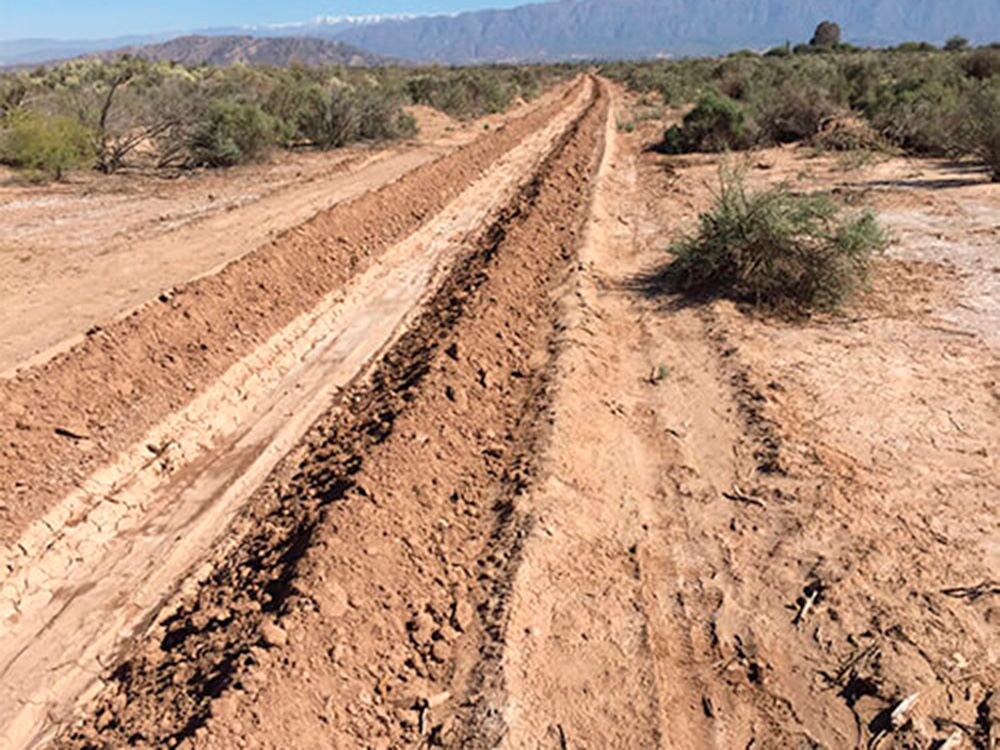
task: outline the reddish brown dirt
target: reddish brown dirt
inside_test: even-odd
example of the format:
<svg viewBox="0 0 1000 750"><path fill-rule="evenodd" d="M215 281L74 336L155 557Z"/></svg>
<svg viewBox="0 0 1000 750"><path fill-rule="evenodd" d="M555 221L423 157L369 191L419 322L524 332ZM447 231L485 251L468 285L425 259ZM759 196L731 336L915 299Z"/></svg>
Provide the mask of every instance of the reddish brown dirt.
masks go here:
<svg viewBox="0 0 1000 750"><path fill-rule="evenodd" d="M0 168L0 224L5 228L0 243L0 297L5 315L0 316L0 377L9 377L17 368L41 363L78 342L87 330L124 316L171 287L217 272L220 268L335 205L350 201L475 140L489 128L496 128L560 97L568 84L559 85L532 102L482 120L458 123L428 108L413 108L422 129L417 138L380 147L357 147L321 153L276 153L268 163L218 170L131 172L109 176L74 172L69 184L29 185L5 179Z"/></svg>
<svg viewBox="0 0 1000 750"><path fill-rule="evenodd" d="M672 406L663 405L668 443L679 442L685 454L671 474L677 486L664 497L675 546L671 555L682 579L666 622L684 635L685 647L664 644L665 673L682 672L691 686L680 698L686 710L668 711L665 746L928 748L952 739L955 747L991 748L998 738L996 695L1000 677L996 572L1000 567L999 479L994 446L998 445L997 284L994 253L1000 234L1000 196L983 172L971 166L889 158L846 171L841 157L816 157L804 148L770 150L751 158L750 181L759 184L786 182L796 190L824 190L873 203L897 242L875 266L871 292L854 300L841 314L792 323L766 319L724 301L680 309L666 296L649 340L668 342L658 355L677 385ZM718 158L672 158L646 154L640 163L644 221L638 238L651 265L664 245L710 204ZM698 447L698 421L707 410L735 436ZM711 361L694 369L680 356L690 340L708 342ZM735 456L728 473L704 464L710 454ZM696 386L712 370L722 398ZM700 726L704 734L675 735L670 730ZM701 416L676 405L694 399ZM894 720L891 716L913 695L916 701Z"/></svg>
<svg viewBox="0 0 1000 750"><path fill-rule="evenodd" d="M853 204L872 202L897 242L875 265L871 288L839 312L791 321L771 318L727 300L684 301L647 282L669 257L663 250L710 205L720 161L716 156L664 157L642 150L664 126L647 120L631 135L614 130L633 103L603 82L594 103L504 214L482 232L392 349L350 387L255 496L227 535L240 544L206 563L200 582L188 582L106 675L106 685L54 745L60 748L553 748L820 748L994 750L1000 741L1000 530L999 275L1000 194L974 166L899 159L860 161L784 147L751 155L748 178L756 185L787 183L795 190L829 190ZM335 247L336 235L363 228L318 222L310 241ZM286 301L267 289L262 299L281 317ZM261 261L245 281L267 279L273 268ZM184 294L162 306L183 313ZM377 222L373 212L348 218ZM29 467L44 482L43 463Z"/></svg>
<svg viewBox="0 0 1000 750"><path fill-rule="evenodd" d="M437 742L484 742L498 727L487 710L504 616L506 582L515 563L524 520L511 516L514 499L531 477L534 448L544 431L549 351L557 322L553 291L566 278L588 206L589 185L603 130L607 101L602 94L529 186L431 301L421 319L368 378L345 395L343 407L317 425L305 446L257 497L234 533L247 534L247 541L194 597L181 601L117 671L89 720L67 734L58 747L152 746L317 748L321 747L414 745L429 733Z"/></svg>
<svg viewBox="0 0 1000 750"><path fill-rule="evenodd" d="M383 250L405 236L456 196L490 164L548 121L579 89L573 89L567 96L480 138L471 144L349 204L337 206L226 267L221 273L181 285L121 321L90 331L84 341L66 353L0 384L0 544L9 544L31 522L89 473L138 439L153 424L182 407L227 368L278 329L372 262Z"/></svg>

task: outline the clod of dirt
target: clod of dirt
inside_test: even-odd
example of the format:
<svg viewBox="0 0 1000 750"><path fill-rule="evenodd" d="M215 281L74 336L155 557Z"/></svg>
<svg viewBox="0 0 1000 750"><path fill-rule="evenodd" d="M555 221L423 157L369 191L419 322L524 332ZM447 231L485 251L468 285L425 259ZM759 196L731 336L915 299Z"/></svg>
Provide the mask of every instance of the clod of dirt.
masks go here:
<svg viewBox="0 0 1000 750"><path fill-rule="evenodd" d="M288 634L282 627L270 622L266 622L261 627L261 638L265 645L272 648L282 648L288 644Z"/></svg>

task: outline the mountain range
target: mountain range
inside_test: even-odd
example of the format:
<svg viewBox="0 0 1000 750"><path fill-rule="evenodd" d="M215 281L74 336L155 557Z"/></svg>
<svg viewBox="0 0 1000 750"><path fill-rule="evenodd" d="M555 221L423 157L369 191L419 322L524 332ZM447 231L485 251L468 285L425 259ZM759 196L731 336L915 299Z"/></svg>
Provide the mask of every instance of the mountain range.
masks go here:
<svg viewBox="0 0 1000 750"><path fill-rule="evenodd" d="M571 60L578 59L625 59L716 54L742 48L762 49L775 45L808 40L818 22L831 19L842 26L844 40L859 45L881 46L916 40L940 43L956 33L980 44L1000 40L1000 0L559 0L500 10L487 10L439 16L332 18L275 26L199 30L199 36L309 37L342 42L378 55L414 61L453 64ZM91 53L118 47L161 43L176 33L123 39L73 42L45 40L0 41L0 64L24 64Z"/></svg>

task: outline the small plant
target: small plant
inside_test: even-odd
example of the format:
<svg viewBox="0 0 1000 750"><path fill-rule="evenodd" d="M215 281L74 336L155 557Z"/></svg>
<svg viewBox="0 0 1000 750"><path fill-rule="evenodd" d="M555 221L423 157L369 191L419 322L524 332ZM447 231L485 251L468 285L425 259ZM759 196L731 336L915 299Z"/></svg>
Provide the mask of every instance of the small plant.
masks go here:
<svg viewBox="0 0 1000 750"><path fill-rule="evenodd" d="M796 195L783 188L751 191L740 173L723 172L719 194L712 209L701 216L699 231L678 241L670 248L675 258L663 274L670 290L698 295L731 297L773 310L805 312L811 309L833 309L865 281L872 255L886 247L887 240L871 209L847 216L826 194Z"/></svg>
<svg viewBox="0 0 1000 750"><path fill-rule="evenodd" d="M76 119L66 116L46 116L39 113L16 109L5 120L6 127L0 131L0 161L26 172L31 177L42 175L60 181L70 169L92 166L95 159L95 153L93 133Z"/></svg>
<svg viewBox="0 0 1000 750"><path fill-rule="evenodd" d="M649 382L655 385L657 385L665 381L669 378L670 372L669 368L665 364L660 364L653 368L649 376Z"/></svg>

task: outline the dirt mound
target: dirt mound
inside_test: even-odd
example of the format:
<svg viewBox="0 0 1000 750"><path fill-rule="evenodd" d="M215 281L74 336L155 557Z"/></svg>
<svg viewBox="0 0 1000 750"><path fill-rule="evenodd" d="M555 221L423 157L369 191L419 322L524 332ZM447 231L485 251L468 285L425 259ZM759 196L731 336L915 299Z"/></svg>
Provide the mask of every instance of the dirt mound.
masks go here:
<svg viewBox="0 0 1000 750"><path fill-rule="evenodd" d="M447 131L463 127L463 124L458 122L442 111L425 105L412 105L405 108L405 111L415 119L418 125L420 137L424 139L434 139L439 137Z"/></svg>

